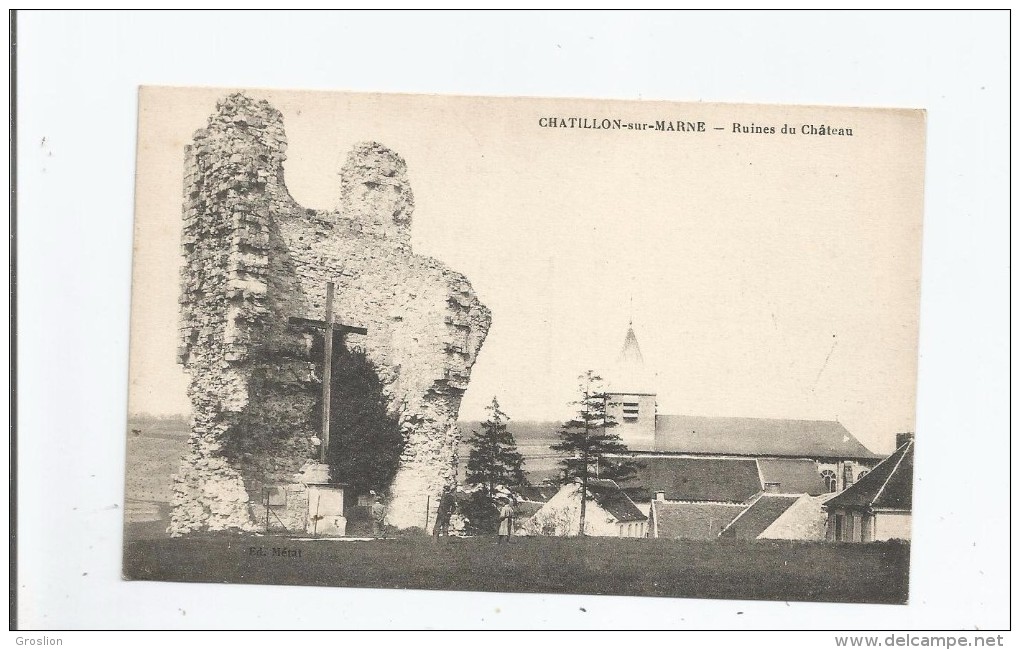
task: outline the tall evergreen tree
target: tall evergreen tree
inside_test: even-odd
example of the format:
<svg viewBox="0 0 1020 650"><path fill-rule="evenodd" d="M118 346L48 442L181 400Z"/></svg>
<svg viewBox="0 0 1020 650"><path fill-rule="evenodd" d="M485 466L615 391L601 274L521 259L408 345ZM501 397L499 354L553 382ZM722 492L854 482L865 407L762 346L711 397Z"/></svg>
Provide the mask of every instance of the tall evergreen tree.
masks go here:
<svg viewBox="0 0 1020 650"><path fill-rule="evenodd" d="M497 398L494 397L490 406L486 407L490 417L482 425L481 431L474 431L470 443L471 447L466 468L466 477L468 482L482 486L489 501L494 499L497 486L512 487L526 484L523 455L519 452L513 435L507 428L508 416L500 408Z"/></svg>
<svg viewBox="0 0 1020 650"><path fill-rule="evenodd" d="M628 451L618 435L612 429L618 423L607 413L608 396L603 387L601 378L590 369L579 377L579 399L573 403L578 409L575 417L562 426L559 433L560 442L552 446L553 450L567 454L559 463L563 474L561 481L565 484L581 479L580 536L584 535L588 483L590 475L596 472L598 478L620 481L634 476L639 464L633 460L619 459L608 461L603 456L607 454L622 454Z"/></svg>

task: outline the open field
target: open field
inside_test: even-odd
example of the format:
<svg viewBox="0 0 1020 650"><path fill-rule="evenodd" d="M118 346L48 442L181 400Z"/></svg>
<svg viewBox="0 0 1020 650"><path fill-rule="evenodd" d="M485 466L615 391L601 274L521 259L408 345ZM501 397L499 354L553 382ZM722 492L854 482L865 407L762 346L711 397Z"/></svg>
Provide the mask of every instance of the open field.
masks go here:
<svg viewBox="0 0 1020 650"><path fill-rule="evenodd" d="M909 545L901 543L841 544L806 542L722 540L706 542L603 538L515 538L513 546L497 546L493 538L408 538L366 541L298 540L279 537L219 534L176 539L153 539L128 542L125 551L124 576L129 579L200 582L429 589L467 591L493 591L847 602L904 603L908 593ZM273 549L288 549L284 556L274 555Z"/></svg>
<svg viewBox="0 0 1020 650"><path fill-rule="evenodd" d="M169 505L172 494L172 475L179 470L180 462L186 451L189 432L188 420L182 418L129 417L126 445L125 521L128 527L128 534L132 533L131 527L136 524L147 524L145 535L164 534L169 515Z"/></svg>
<svg viewBox="0 0 1020 650"><path fill-rule="evenodd" d="M129 418L127 437L125 515L129 538L163 536L168 522L170 501L172 494L172 475L179 470L181 460L186 453L190 424L185 416L173 417L133 416ZM556 429L551 423L514 422L512 426L521 452L525 456L527 477L533 484L556 476L558 458L548 446L557 441L550 433ZM461 461L458 475L463 479L470 447L467 443L472 431L481 428L479 422L460 422L463 440L459 450Z"/></svg>

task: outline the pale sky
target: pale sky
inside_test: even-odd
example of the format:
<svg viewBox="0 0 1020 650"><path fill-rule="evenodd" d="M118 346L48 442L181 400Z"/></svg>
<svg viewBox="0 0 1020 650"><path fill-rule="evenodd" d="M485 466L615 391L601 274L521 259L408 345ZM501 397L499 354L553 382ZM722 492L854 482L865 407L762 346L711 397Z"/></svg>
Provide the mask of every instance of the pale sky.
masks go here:
<svg viewBox="0 0 1020 650"><path fill-rule="evenodd" d="M924 114L912 111L639 102L248 91L282 110L289 139L286 182L294 198L307 208L333 209L339 198L338 167L355 141L378 140L404 156L415 195L412 247L466 275L494 318L462 403L461 419L480 419L494 394L513 420L560 419L569 415L578 373L606 367L615 359L631 318L646 362L655 373L660 413L839 420L872 451L889 452L896 431L914 430L924 144ZM175 361L183 147L212 111L225 90L148 88L141 93L131 360L131 411L156 413L189 412L185 376ZM625 121L704 120L709 130L699 134L540 128L539 117L619 117ZM732 123L766 125L826 124L853 127L854 137L732 133Z"/></svg>

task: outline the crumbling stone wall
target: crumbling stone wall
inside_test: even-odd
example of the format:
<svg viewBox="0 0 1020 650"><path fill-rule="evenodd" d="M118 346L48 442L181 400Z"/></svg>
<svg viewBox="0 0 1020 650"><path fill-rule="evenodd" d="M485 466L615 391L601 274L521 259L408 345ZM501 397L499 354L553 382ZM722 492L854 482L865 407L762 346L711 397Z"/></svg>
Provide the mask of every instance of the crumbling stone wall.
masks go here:
<svg viewBox="0 0 1020 650"><path fill-rule="evenodd" d="M414 204L404 159L378 142L359 143L348 155L340 175L341 201L336 211L305 210L290 197L282 175L287 146L281 113L265 102L236 93L220 101L206 128L197 131L186 152L179 361L190 375L189 392L194 414L189 451L176 478L170 532L176 535L198 530L253 529L261 528L263 486L294 483L307 461L318 458L322 360L314 353L317 331L290 324L290 317L324 320L326 281L336 282L335 312L343 323L367 327L367 336L350 337L376 366L391 412L398 417L407 442L391 492L386 523L404 528L433 522L441 493L455 485L459 434L455 424L460 401L492 319L466 278L435 260L412 253L409 233ZM301 508L288 503L282 523L292 530L302 529Z"/></svg>

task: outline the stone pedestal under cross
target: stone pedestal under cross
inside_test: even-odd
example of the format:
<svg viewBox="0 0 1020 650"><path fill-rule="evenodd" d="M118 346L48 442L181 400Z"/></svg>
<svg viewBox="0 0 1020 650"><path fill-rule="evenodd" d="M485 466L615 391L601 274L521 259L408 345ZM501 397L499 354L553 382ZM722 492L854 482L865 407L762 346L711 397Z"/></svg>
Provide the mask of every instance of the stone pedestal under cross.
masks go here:
<svg viewBox="0 0 1020 650"><path fill-rule="evenodd" d="M305 486L307 498L307 513L305 519L305 530L314 536L345 536L347 520L344 516L344 487L336 481L329 481L328 454L330 439L332 371L334 336L342 342L344 334L367 334L366 328L335 323L333 305L335 286L333 282L327 282L326 290L325 319L321 321L298 317L290 317L289 323L296 326L322 330L324 339L322 385L322 424L319 463L308 462L296 478Z"/></svg>

